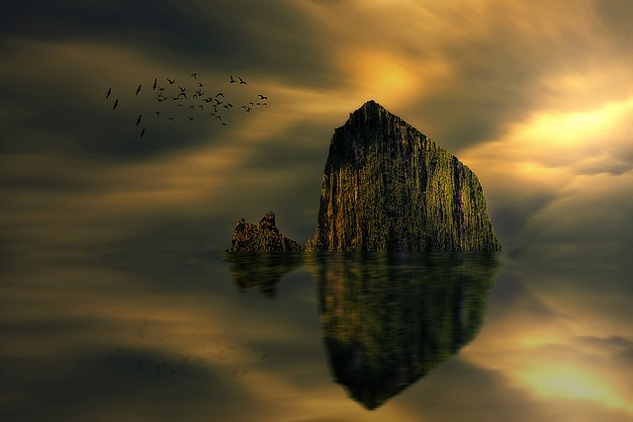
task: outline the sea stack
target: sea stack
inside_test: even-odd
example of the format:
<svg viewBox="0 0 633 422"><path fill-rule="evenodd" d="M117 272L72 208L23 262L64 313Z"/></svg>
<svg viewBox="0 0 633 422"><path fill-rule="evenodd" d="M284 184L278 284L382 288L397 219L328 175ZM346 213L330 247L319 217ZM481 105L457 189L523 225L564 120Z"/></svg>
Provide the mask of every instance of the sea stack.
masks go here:
<svg viewBox="0 0 633 422"><path fill-rule="evenodd" d="M375 102L369 101L354 112L343 126L335 129L324 170L317 227L313 236L306 244L306 250L319 251L490 251L502 250L488 215L483 190L476 175L457 158L413 127Z"/></svg>
<svg viewBox="0 0 633 422"><path fill-rule="evenodd" d="M237 222L233 232L232 242L232 246L229 252L297 252L301 251L301 247L298 242L287 238L280 232L276 225L275 216L273 212L269 210L257 224L248 223L241 219Z"/></svg>

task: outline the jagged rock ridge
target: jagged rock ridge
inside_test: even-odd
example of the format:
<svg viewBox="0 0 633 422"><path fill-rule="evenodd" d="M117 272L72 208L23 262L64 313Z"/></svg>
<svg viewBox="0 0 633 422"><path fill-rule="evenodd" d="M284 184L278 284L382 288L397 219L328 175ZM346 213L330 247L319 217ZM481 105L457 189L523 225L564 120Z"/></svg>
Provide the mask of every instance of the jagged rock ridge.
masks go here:
<svg viewBox="0 0 633 422"><path fill-rule="evenodd" d="M297 252L301 251L301 247L298 242L287 238L282 234L276 226L275 217L274 213L271 211L264 215L257 225L245 222L243 218L237 222L233 232L232 245L230 252L276 252L280 251L289 252Z"/></svg>
<svg viewBox="0 0 633 422"><path fill-rule="evenodd" d="M453 155L398 117L390 113L374 101L369 101L351 115L345 125L336 129L332 139L324 171L317 227L313 237L306 243L306 250L329 251L485 251L502 249L488 215L483 190L476 175Z"/></svg>

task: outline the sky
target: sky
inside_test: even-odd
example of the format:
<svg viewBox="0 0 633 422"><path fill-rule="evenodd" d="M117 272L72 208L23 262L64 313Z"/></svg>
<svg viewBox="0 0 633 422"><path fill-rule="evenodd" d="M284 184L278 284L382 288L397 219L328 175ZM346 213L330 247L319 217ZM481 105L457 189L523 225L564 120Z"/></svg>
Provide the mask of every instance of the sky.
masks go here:
<svg viewBox="0 0 633 422"><path fill-rule="evenodd" d="M70 253L162 232L204 236L212 248L227 249L235 220L255 221L272 209L284 234L304 244L315 228L322 171L333 130L366 101L373 99L452 152L479 176L487 198L489 212L505 250L516 256L550 256L593 249L608 257L619 256L631 240L633 144L631 140L633 101L632 62L633 6L625 0L535 1L458 0L450 2L426 1L281 0L264 2L234 1L158 1L148 4L135 1L24 1L7 6L1 19L0 68L0 192L2 196L0 239L4 250L33 251L33 244ZM242 105L265 94L267 103L246 114L237 106L225 114L226 127L212 117L187 121L184 109L156 102L151 87L153 80L173 90L166 78L177 79L176 86L189 85L189 100L197 82L204 82L208 97L224 91ZM247 84L230 84L228 78L240 76ZM135 126L138 114L144 114L142 124ZM163 117L151 115L162 106ZM179 111L173 122L164 117ZM114 98L121 104L113 111Z"/></svg>
<svg viewBox="0 0 633 422"><path fill-rule="evenodd" d="M633 195L633 2L626 0L285 0L251 1L25 0L4 5L0 20L0 254L20 257L22 263L56 261L75 262L137 249L149 250L163 239L209 251L230 248L232 230L239 217L254 222L273 209L281 232L302 244L312 236L316 223L323 170L332 134L365 101L374 100L460 158L481 179L490 216L505 253L504 281L518 291L494 290L491 320L475 343L431 380L452 389L466 366L487 389L505 385L502 394L521 398L524 407L503 410L529 420L563 420L572 409L575 420L623 420L632 414L630 382L622 370L633 357L628 317L630 289L619 284L631 270ZM234 109L220 108L221 120L209 108L188 109L201 82L206 96L234 102ZM176 100L156 101L153 79L174 97L187 85L187 105L178 109ZM587 262L615 273L617 280L583 269ZM568 379L579 385L600 386L588 392L555 382ZM536 399L551 405L545 413L531 414ZM560 278L542 278L541 268L562 273ZM590 397L585 407L574 407L574 399ZM537 327L543 321L542 328L518 334L517 327ZM433 415L433 398L425 398L426 411ZM569 301L561 302L553 292L564 292ZM229 83L240 76L247 84ZM415 408L413 395L403 398Z"/></svg>

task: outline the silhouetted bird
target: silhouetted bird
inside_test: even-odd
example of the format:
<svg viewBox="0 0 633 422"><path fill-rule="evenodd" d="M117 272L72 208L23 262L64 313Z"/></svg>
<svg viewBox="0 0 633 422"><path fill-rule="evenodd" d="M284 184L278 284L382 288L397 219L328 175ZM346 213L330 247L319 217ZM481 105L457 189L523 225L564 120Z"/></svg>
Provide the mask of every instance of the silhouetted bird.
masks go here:
<svg viewBox="0 0 633 422"><path fill-rule="evenodd" d="M178 86L179 90L180 88L181 93L184 93L186 91L187 87L183 87L185 88Z"/></svg>
<svg viewBox="0 0 633 422"><path fill-rule="evenodd" d="M153 84L152 89L155 90L156 90L157 86L158 86L157 83L157 78L155 78Z"/></svg>
<svg viewBox="0 0 633 422"><path fill-rule="evenodd" d="M109 88L106 94L106 99L108 99L109 98L111 94L112 88Z"/></svg>
<svg viewBox="0 0 633 422"><path fill-rule="evenodd" d="M240 84L246 84L247 82L242 79L242 78L238 76L239 81L240 79Z"/></svg>
<svg viewBox="0 0 633 422"><path fill-rule="evenodd" d="M169 83L169 84L173 84L175 83L175 79L172 79L166 78Z"/></svg>
<svg viewBox="0 0 633 422"><path fill-rule="evenodd" d="M173 116L171 117L169 117L168 120L176 121L175 120Z"/></svg>
<svg viewBox="0 0 633 422"><path fill-rule="evenodd" d="M199 83L198 81L199 87L204 87L204 84L200 82Z"/></svg>
<svg viewBox="0 0 633 422"><path fill-rule="evenodd" d="M187 99L187 96L185 92L180 92L177 97L184 96L185 99Z"/></svg>
<svg viewBox="0 0 633 422"><path fill-rule="evenodd" d="M136 122L136 126L138 126L140 124L142 115L139 115Z"/></svg>
<svg viewBox="0 0 633 422"><path fill-rule="evenodd" d="M194 106L192 105L188 107L190 108L188 109L194 109Z"/></svg>
<svg viewBox="0 0 633 422"><path fill-rule="evenodd" d="M195 119L193 117L189 117L189 120L192 121Z"/></svg>
<svg viewBox="0 0 633 422"><path fill-rule="evenodd" d="M195 79L197 79L197 73L192 73L191 76L192 77Z"/></svg>
<svg viewBox="0 0 633 422"><path fill-rule="evenodd" d="M224 99L224 94L221 92L220 92L214 97L218 98L216 97L222 96Z"/></svg>
<svg viewBox="0 0 633 422"><path fill-rule="evenodd" d="M120 100L116 99L114 104L113 106L113 110L117 108L119 101Z"/></svg>
<svg viewBox="0 0 633 422"><path fill-rule="evenodd" d="M134 95L138 95L138 94L141 90L141 86L143 85L139 85L136 90L136 94Z"/></svg>
<svg viewBox="0 0 633 422"><path fill-rule="evenodd" d="M258 94L261 101L262 100L268 99L268 97L260 94Z"/></svg>
<svg viewBox="0 0 633 422"><path fill-rule="evenodd" d="M230 83L234 83L238 82L232 77L234 76L230 75Z"/></svg>
<svg viewBox="0 0 633 422"><path fill-rule="evenodd" d="M160 111L156 111L156 113L155 111L156 115L160 115Z"/></svg>
<svg viewBox="0 0 633 422"><path fill-rule="evenodd" d="M145 132L145 128L142 128L141 133L140 131L140 135L141 139L143 137Z"/></svg>

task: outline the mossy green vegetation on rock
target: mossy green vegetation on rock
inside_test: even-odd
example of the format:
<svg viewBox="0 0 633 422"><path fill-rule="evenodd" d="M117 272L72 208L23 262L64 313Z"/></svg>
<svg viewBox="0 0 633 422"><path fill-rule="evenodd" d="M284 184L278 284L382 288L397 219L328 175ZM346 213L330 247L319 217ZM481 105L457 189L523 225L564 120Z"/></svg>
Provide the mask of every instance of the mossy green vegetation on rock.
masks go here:
<svg viewBox="0 0 633 422"><path fill-rule="evenodd" d="M324 171L317 227L313 237L306 243L306 250L327 251L492 251L502 249L488 215L483 190L476 175L453 155L398 117L390 113L374 101L369 101L351 115L345 125L336 129L332 139Z"/></svg>
<svg viewBox="0 0 633 422"><path fill-rule="evenodd" d="M274 212L267 212L257 225L248 223L241 219L237 222L233 232L232 245L228 252L297 252L301 251L301 247L299 243L284 236L276 226L275 217Z"/></svg>

